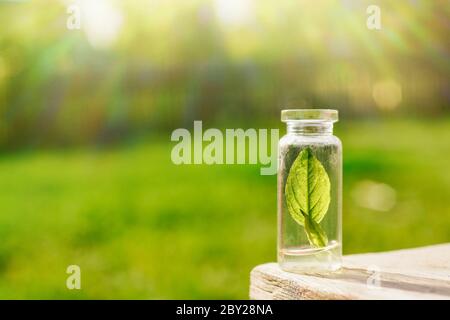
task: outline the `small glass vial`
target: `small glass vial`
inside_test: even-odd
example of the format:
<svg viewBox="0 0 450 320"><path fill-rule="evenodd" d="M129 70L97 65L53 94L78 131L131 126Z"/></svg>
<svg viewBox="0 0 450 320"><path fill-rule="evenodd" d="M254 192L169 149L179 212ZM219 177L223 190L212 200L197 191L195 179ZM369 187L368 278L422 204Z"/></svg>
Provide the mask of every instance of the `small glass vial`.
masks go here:
<svg viewBox="0 0 450 320"><path fill-rule="evenodd" d="M337 110L321 109L293 109L281 111L281 120L287 124L287 134L281 138L279 143L278 190L278 262L282 270L299 273L326 273L341 269L342 247L341 243L342 235L341 213L342 209L342 146L340 141L333 133L333 123L339 119Z"/></svg>

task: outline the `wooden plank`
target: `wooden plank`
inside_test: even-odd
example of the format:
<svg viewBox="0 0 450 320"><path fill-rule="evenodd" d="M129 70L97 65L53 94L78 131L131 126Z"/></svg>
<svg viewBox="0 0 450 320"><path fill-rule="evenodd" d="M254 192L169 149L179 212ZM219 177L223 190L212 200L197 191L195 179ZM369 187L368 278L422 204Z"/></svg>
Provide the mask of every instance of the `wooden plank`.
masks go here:
<svg viewBox="0 0 450 320"><path fill-rule="evenodd" d="M308 274L301 275L282 271L276 263L269 263L258 266L252 270L250 278L250 299L257 299L450 299L450 243L439 245L387 252L350 255L344 257L344 268L339 272L326 275Z"/></svg>

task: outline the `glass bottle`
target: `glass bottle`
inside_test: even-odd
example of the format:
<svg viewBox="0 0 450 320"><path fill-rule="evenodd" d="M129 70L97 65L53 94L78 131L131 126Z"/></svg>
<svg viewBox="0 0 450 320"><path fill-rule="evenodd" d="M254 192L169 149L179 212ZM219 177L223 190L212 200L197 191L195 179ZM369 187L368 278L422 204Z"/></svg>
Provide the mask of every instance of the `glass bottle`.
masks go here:
<svg viewBox="0 0 450 320"><path fill-rule="evenodd" d="M278 262L281 268L286 271L301 273L319 273L335 271L341 268L342 247L341 243L342 235L341 213L342 209L342 146L340 141L333 133L333 123L338 120L338 110L320 109L293 109L281 111L281 120L287 124L287 134L281 138L279 143L278 192Z"/></svg>

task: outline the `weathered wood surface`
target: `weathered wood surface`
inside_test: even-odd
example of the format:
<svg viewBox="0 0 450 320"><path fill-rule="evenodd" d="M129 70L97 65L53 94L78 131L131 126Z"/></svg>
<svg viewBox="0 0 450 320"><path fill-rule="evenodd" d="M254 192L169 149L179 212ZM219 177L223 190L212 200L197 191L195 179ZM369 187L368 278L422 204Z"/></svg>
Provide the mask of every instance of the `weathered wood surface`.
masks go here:
<svg viewBox="0 0 450 320"><path fill-rule="evenodd" d="M257 266L252 270L250 278L250 299L257 299L450 299L450 243L439 245L380 253L373 253L344 256L344 268L336 273L325 275L301 275L282 271L275 262Z"/></svg>

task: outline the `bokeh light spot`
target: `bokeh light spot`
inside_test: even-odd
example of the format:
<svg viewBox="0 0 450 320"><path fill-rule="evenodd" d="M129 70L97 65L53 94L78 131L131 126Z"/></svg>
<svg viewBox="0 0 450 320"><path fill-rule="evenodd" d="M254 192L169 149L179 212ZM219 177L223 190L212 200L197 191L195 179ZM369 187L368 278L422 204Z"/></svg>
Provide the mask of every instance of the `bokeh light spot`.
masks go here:
<svg viewBox="0 0 450 320"><path fill-rule="evenodd" d="M378 107L382 110L392 110L399 106L399 105L402 100L402 90L401 85L397 82L391 79L385 80L375 83L373 87L372 94L375 101Z"/></svg>
<svg viewBox="0 0 450 320"><path fill-rule="evenodd" d="M396 202L396 190L387 184L369 180L363 180L356 184L353 189L351 195L356 204L361 207L377 211L386 212L391 210L395 206Z"/></svg>
<svg viewBox="0 0 450 320"><path fill-rule="evenodd" d="M86 33L89 43L95 48L108 48L114 44L117 38L119 32L122 26L123 20L122 13L115 7L111 1L105 0L83 0L81 3L81 10L82 14L81 23L81 27Z"/></svg>

